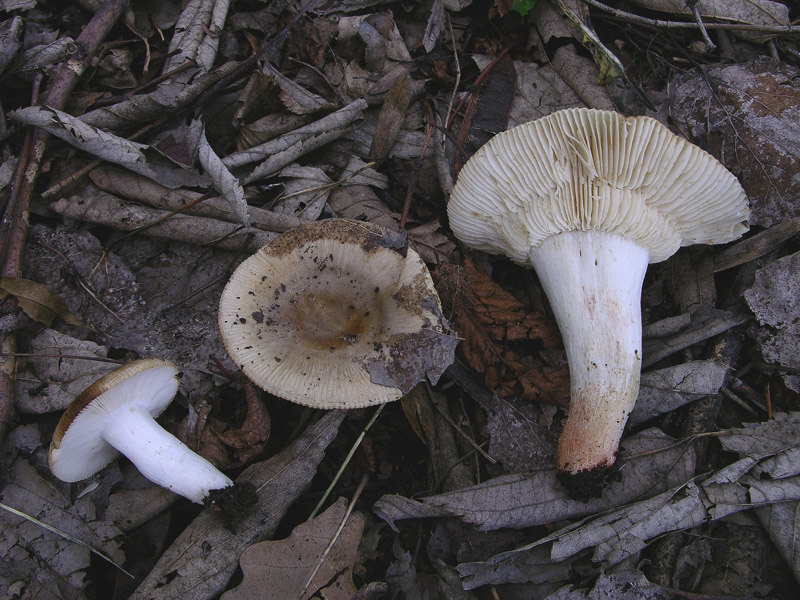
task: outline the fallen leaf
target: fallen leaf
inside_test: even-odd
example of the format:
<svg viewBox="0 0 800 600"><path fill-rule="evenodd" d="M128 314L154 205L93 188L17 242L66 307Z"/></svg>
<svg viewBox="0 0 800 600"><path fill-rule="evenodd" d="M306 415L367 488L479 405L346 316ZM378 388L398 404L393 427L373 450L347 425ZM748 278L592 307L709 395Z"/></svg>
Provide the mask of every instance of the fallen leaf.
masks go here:
<svg viewBox="0 0 800 600"><path fill-rule="evenodd" d="M622 465L623 481L612 481L605 488L601 497L586 502L569 499L566 490L556 481L556 467L500 476L471 487L427 497L417 501L390 494L380 497L373 510L391 525L396 520L411 518L457 516L483 530L493 530L506 527L517 528L529 527L592 514L643 497L648 497L688 481L694 474L694 453L684 447L675 445L674 440L654 428L623 440L618 461Z"/></svg>
<svg viewBox="0 0 800 600"><path fill-rule="evenodd" d="M84 576L90 565L90 553L88 549L21 517L0 509L0 590L16 590L15 594L3 597L77 600L83 598ZM96 520L95 507L86 496L73 502L39 474L27 460L18 457L6 473L7 482L2 489L3 503L64 532L106 554L118 564L123 563L124 557L116 539L122 533L112 525L102 520Z"/></svg>
<svg viewBox="0 0 800 600"><path fill-rule="evenodd" d="M317 518L298 525L287 539L261 542L251 545L239 557L244 581L238 586L222 595L222 600L282 600L290 598L301 600L323 597L328 600L349 600L357 591L352 579L352 572L366 520L360 512L352 512L341 532L336 532L346 515L347 507L345 498L341 498ZM327 554L323 555L327 547L335 537L335 542ZM307 586L319 562L320 567Z"/></svg>
<svg viewBox="0 0 800 600"><path fill-rule="evenodd" d="M750 225L769 226L800 216L800 88L800 71L792 65L766 58L747 63L704 67L702 72L692 70L670 83L671 96L670 114L674 122L685 126L689 139L694 140L716 157L738 177L750 201L751 212Z"/></svg>
<svg viewBox="0 0 800 600"><path fill-rule="evenodd" d="M800 251L791 255L772 261L756 272L754 285L744 292L745 300L755 314L762 326L755 331L763 359L793 372L800 368L800 290L800 281L796 275L800 270Z"/></svg>
<svg viewBox="0 0 800 600"><path fill-rule="evenodd" d="M344 411L331 411L324 414L320 420L310 425L300 437L274 457L248 467L237 479L237 483L250 482L257 488L258 502L246 508L239 518L237 532L232 532L225 528L217 511L212 507L207 507L183 531L162 556L129 600L148 600L156 596L161 600L207 600L221 594L237 567L239 555L254 542L269 536L274 532L284 514L309 484L314 475L328 445L335 436L345 415Z"/></svg>
<svg viewBox="0 0 800 600"><path fill-rule="evenodd" d="M545 349L561 349L561 340L554 320L540 313L527 311L521 302L495 282L487 273L467 259L462 267L446 265L442 267L438 287L444 310L453 314L453 326L464 339L459 349L468 365L484 376L488 386L499 389L501 397L521 397L525 399L567 405L569 398L568 368L563 364L552 368L527 363L515 342L533 342Z"/></svg>
<svg viewBox="0 0 800 600"><path fill-rule="evenodd" d="M84 326L67 308L63 300L46 286L28 279L17 277L1 277L0 282L0 292L4 298L8 295L14 296L17 300L21 309L30 317L38 322L50 327L56 317L71 325Z"/></svg>

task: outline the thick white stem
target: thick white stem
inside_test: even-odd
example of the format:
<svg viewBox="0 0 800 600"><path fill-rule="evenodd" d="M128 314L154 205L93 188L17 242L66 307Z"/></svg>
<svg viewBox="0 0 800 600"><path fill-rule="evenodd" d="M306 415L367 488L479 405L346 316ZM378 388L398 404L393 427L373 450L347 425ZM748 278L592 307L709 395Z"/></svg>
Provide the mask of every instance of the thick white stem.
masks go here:
<svg viewBox="0 0 800 600"><path fill-rule="evenodd" d="M202 503L210 490L219 489L232 485L232 481L217 469L208 461L195 453L179 440L161 427L144 408L134 404L122 408L110 419L103 432L104 439L132 462L146 478L155 483L197 503Z"/></svg>
<svg viewBox="0 0 800 600"><path fill-rule="evenodd" d="M571 395L568 419L559 442L558 469L572 474L613 465L624 426L638 396L641 364L641 289L649 258L648 250L617 234L594 231L573 231L552 236L531 252L531 260L549 300L560 329L568 358L571 382Z"/></svg>

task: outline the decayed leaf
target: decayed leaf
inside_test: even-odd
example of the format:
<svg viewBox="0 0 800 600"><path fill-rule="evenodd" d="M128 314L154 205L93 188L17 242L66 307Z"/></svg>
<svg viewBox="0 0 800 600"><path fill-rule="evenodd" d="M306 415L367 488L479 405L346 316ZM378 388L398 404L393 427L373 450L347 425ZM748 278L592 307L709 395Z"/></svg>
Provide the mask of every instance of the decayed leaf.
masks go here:
<svg viewBox="0 0 800 600"><path fill-rule="evenodd" d="M782 556L791 569L796 580L800 581L800 553L798 549L798 541L800 537L800 501L778 503L755 509L756 516Z"/></svg>
<svg viewBox="0 0 800 600"><path fill-rule="evenodd" d="M566 586L547 596L544 600L601 600L605 599L624 600L671 600L675 597L670 590L664 589L649 582L639 570L626 570L609 574L601 574L594 586L591 590L584 590L576 588L572 585Z"/></svg>
<svg viewBox="0 0 800 600"><path fill-rule="evenodd" d="M320 167L303 166L291 164L280 171L279 175L286 179L283 193L273 209L276 214L296 218L302 222L312 222L317 220L321 214L326 204L332 189L332 181Z"/></svg>
<svg viewBox="0 0 800 600"><path fill-rule="evenodd" d="M758 330L757 335L762 355L766 361L793 370L800 369L800 281L797 276L800 271L800 251L769 263L756 272L754 285L744 293L744 298L757 317L761 325L767 325Z"/></svg>
<svg viewBox="0 0 800 600"><path fill-rule="evenodd" d="M184 186L199 186L207 182L207 178L181 166L153 147L128 140L89 125L63 112L44 106L22 108L9 113L11 117L23 123L41 128L58 137L75 147L108 161L155 180L168 187L173 188Z"/></svg>
<svg viewBox="0 0 800 600"><path fill-rule="evenodd" d="M21 16L17 15L0 23L0 76L4 73L9 66L15 59L19 50L22 46L23 20Z"/></svg>
<svg viewBox="0 0 800 600"><path fill-rule="evenodd" d="M768 423L731 430L720 440L740 449L740 454L753 450L754 456L748 455L716 472L700 483L691 482L669 490L651 498L599 516L580 525L568 526L528 546L492 557L485 565L522 558L515 555L534 551L541 545L551 543L551 560L560 561L588 548L594 548L593 560L608 565L617 564L642 550L649 540L664 533L686 529L750 508L800 500L800 461L796 452L799 442L796 432L800 416L795 412Z"/></svg>
<svg viewBox="0 0 800 600"><path fill-rule="evenodd" d="M26 358L24 367L17 374L15 382L16 400L16 408L23 413L43 413L61 410L65 410L75 397L93 382L120 365L113 362L104 362L67 357L67 355L100 358L106 357L108 349L87 340L80 340L51 329L44 329L30 340L28 350L36 356Z"/></svg>
<svg viewBox="0 0 800 600"><path fill-rule="evenodd" d="M230 0L190 0L183 9L175 25L174 34L170 42L168 52L170 56L163 68L163 72L168 72L191 60L207 71L211 69L216 58L219 35L224 25L230 4Z"/></svg>
<svg viewBox="0 0 800 600"><path fill-rule="evenodd" d="M672 82L670 113L675 123L686 127L689 140L696 140L738 177L750 200L750 225L769 226L800 216L800 99L800 71L787 63L764 58L748 63L704 67L702 72L690 71Z"/></svg>
<svg viewBox="0 0 800 600"><path fill-rule="evenodd" d="M205 508L164 553L151 571L132 596L130 600L148 600L156 596L161 600L205 600L219 595L225 588L238 563L239 556L250 544L272 535L284 514L311 481L328 445L335 436L345 415L344 411L330 411L312 425L296 440L277 455L267 460L250 466L237 479L237 483L249 482L255 486L258 496L257 504L243 508L236 533L225 528L214 507Z"/></svg>
<svg viewBox="0 0 800 600"><path fill-rule="evenodd" d="M286 77L269 63L265 63L264 72L270 75L273 79L275 83L280 89L280 98L286 108L291 112L297 115L304 115L333 110L336 107L330 102L318 95L313 93Z"/></svg>
<svg viewBox="0 0 800 600"><path fill-rule="evenodd" d="M388 157L397 139L408 111L408 107L411 99L411 79L406 73L396 79L384 101L383 105L379 114L375 132L369 154L371 160L382 160Z"/></svg>
<svg viewBox="0 0 800 600"><path fill-rule="evenodd" d="M301 600L323 597L329 600L349 600L357 591L352 580L352 571L366 520L360 512L352 512L342 530L337 536L337 531L345 516L347 508L345 498L341 498L317 518L298 525L287 539L253 544L243 552L240 558L240 565L243 572L243 582L236 588L222 595L222 600L281 600L291 598ZM307 587L309 580L319 561L322 565ZM322 555L335 536L336 540L327 555Z"/></svg>
<svg viewBox="0 0 800 600"><path fill-rule="evenodd" d="M316 121L282 136L249 149L233 153L223 159L223 163L230 169L250 164L258 161L262 161L250 174L245 181L246 184L265 178L276 173L305 154L340 137L352 128L353 123L360 118L367 105L365 100L360 99Z"/></svg>
<svg viewBox="0 0 800 600"><path fill-rule="evenodd" d="M83 596L85 570L90 566L90 553L88 549L72 542L34 523L0 509L0 590L15 591L13 595L5 597L56 599L77 599ZM122 533L108 522L96 520L94 504L85 496L74 501L63 495L23 458L16 458L6 475L7 480L2 489L3 503L61 530L111 557L118 565L123 562L124 556L116 540Z"/></svg>
<svg viewBox="0 0 800 600"><path fill-rule="evenodd" d="M587 515L643 497L648 497L687 481L694 474L694 456L692 451L674 444L674 440L654 428L623 440L619 459L623 480L608 483L600 498L584 502L571 499L557 481L555 467L497 477L472 487L424 498L419 502L395 495L384 495L375 505L374 510L390 524L399 519L427 517L457 516L483 530L491 530L505 527L522 528Z"/></svg>
<svg viewBox="0 0 800 600"><path fill-rule="evenodd" d="M527 399L567 405L569 397L568 370L565 365L550 368L528 364L513 346L513 342L534 341L541 344L544 349L561 348L560 336L553 320L540 313L526 311L522 303L496 283L487 273L470 262L465 260L463 270L455 267L443 268L438 288L445 312L452 312L454 327L464 339L460 347L464 359L474 370L483 375L491 388L499 388L501 397L519 396Z"/></svg>
<svg viewBox="0 0 800 600"><path fill-rule="evenodd" d="M210 178L216 190L227 200L239 223L245 226L250 226L250 221L247 203L244 196L244 190L238 180L231 174L211 147L206 138L205 127L200 119L196 119L188 126L186 135L190 153L199 163L205 172Z"/></svg>
<svg viewBox="0 0 800 600"><path fill-rule="evenodd" d="M639 394L634 408L628 419L628 426L632 427L658 415L673 411L679 407L703 397L716 394L723 384L728 367L714 361L694 361L641 374Z"/></svg>
<svg viewBox="0 0 800 600"><path fill-rule="evenodd" d="M36 282L27 279L16 277L1 277L0 282L0 292L4 298L8 295L14 296L22 309L29 317L49 327L57 316L67 323L78 326L84 326L67 308L62 299L45 286Z"/></svg>
<svg viewBox="0 0 800 600"><path fill-rule="evenodd" d="M231 61L207 73L200 72L202 69L191 69L178 73L158 86L154 92L133 95L131 99L124 100L114 105L93 110L81 116L80 119L83 123L111 131L115 131L141 123L152 122L167 116L186 106L210 86L228 75L238 67L239 63Z"/></svg>
<svg viewBox="0 0 800 600"><path fill-rule="evenodd" d="M197 414L187 416L179 428L179 437L192 449L208 459L220 469L229 469L242 467L263 450L269 438L271 426L270 415L251 382L246 381L242 384L246 413L243 420L238 410L227 421L212 413L212 406L205 402L196 402L194 408ZM231 422L240 421L242 425L234 426Z"/></svg>

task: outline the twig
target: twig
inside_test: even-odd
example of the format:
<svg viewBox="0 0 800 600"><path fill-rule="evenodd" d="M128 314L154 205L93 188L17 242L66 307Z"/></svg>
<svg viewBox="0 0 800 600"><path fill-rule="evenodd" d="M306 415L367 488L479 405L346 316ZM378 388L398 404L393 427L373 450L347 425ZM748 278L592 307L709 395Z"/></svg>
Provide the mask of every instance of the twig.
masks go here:
<svg viewBox="0 0 800 600"><path fill-rule="evenodd" d="M699 11L698 0L688 0L687 4L691 11L696 23L697 23L704 41L710 51L716 50L716 46L710 38L707 30L705 26L701 15Z"/></svg>
<svg viewBox="0 0 800 600"><path fill-rule="evenodd" d="M368 475L364 474L361 479L359 485L355 491L351 500L341 521L339 526L317 562L308 579L304 587L298 596L299 600L303 598L326 559L342 532L348 520L357 501L364 489L368 479Z"/></svg>
<svg viewBox="0 0 800 600"><path fill-rule="evenodd" d="M492 464L497 464L497 460L491 456L478 444L443 410L435 403L433 405L437 410L454 429L482 456ZM428 392L430 395L431 391L428 387Z"/></svg>
<svg viewBox="0 0 800 600"><path fill-rule="evenodd" d="M698 29L698 23L693 21L670 21L658 19L652 19L624 11L607 5L597 0L582 0L587 4L630 23L653 26L665 29ZM736 31L751 31L764 33L787 34L795 34L800 32L800 26L789 25L785 26L766 26L732 22L727 23L704 23L705 29L716 29Z"/></svg>
<svg viewBox="0 0 800 600"><path fill-rule="evenodd" d="M375 422L385 406L385 404L380 404L369 421L365 426L351 448L327 489L326 489L318 503L309 516L309 520L313 519L322 507L347 466L354 455L361 442L370 428Z"/></svg>
<svg viewBox="0 0 800 600"><path fill-rule="evenodd" d="M23 353L10 353L0 352L0 357L5 357L9 356L18 357L47 358L57 359L59 360L63 359L82 360L102 362L107 362L117 364L124 364L124 360L93 356L82 355L62 354Z"/></svg>

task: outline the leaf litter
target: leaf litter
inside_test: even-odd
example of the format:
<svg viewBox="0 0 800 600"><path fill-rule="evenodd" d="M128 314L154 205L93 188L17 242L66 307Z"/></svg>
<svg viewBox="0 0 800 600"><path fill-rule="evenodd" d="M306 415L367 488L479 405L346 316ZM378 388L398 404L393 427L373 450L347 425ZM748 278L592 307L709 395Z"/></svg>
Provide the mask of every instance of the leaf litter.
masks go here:
<svg viewBox="0 0 800 600"><path fill-rule="evenodd" d="M612 12L595 2L477 2L412 2L413 9L367 0L329 4L276 2L255 9L222 1L133 3L118 34L124 46L104 48L66 106L30 101L31 80L43 76L45 94L92 13L68 23L35 2L16 3L0 26L0 70L7 83L0 187L13 191L3 228L2 386L16 397L17 421L8 420L3 408L2 500L129 565L142 565L137 580L112 590L114 575L100 577L86 547L3 513L1 578L8 597L207 598L268 591L247 564L268 564L296 596L306 583L296 567L327 545L341 520L342 501L327 504L336 517L307 519L322 490L330 485L344 497L366 473L370 479L352 517L361 530L339 554L328 556L313 587L347 597L485 598L676 598L688 593L796 597L798 579L798 403L796 126L798 73L785 2L697 3L695 14L667 14L672 4L642 0ZM570 499L555 477L553 459L568 397L568 374L557 328L534 274L459 247L446 226L446 200L459 166L492 134L563 108L580 105L655 116L716 156L741 179L753 207L752 234L726 248L687 249L649 272L644 291L644 369L638 402L628 424L618 469L600 498L584 503ZM342 462L366 415L314 414L241 384L218 336L215 308L221 289L238 262L288 228L331 216L365 220L406 233L433 272L445 312L459 336L458 361L433 385L418 386L376 421L349 462ZM226 528L216 507L195 510L133 474L129 464L112 465L86 482L68 485L51 478L44 450L61 409L112 365L141 356L167 357L182 369L180 401L161 418L168 428L232 475L255 482L259 499ZM43 193L21 199L13 173L37 154L24 146L25 123L52 132L42 170L33 169ZM17 213L31 223L24 246L9 241ZM653 565L673 564L667 583ZM682 29L662 25L663 19L682 20Z"/></svg>

